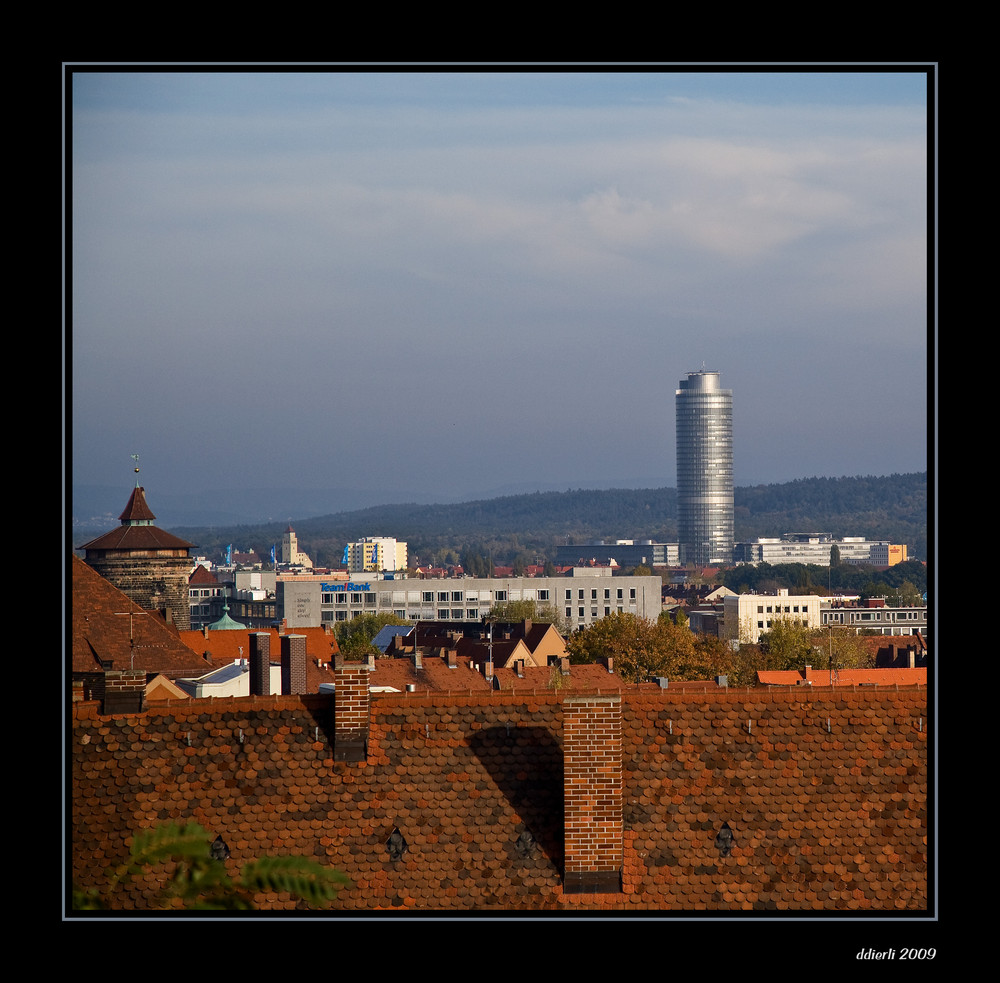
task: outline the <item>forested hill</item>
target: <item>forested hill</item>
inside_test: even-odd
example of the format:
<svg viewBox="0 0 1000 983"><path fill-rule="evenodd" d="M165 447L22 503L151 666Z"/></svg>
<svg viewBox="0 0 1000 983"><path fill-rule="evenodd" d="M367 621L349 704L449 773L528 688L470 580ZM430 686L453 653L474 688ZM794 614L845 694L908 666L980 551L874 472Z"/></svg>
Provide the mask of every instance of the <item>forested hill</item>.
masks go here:
<svg viewBox="0 0 1000 983"><path fill-rule="evenodd" d="M293 521L299 544L318 565L337 565L346 544L366 536L385 536L407 541L411 557L420 556L420 562L458 562L464 553L492 554L495 563L508 562L518 555L543 560L554 546L598 540L639 539L666 542L677 541L677 493L673 488L629 490L569 490L565 492L541 492L447 505L387 505ZM735 488L735 534L738 541L793 532L825 532L837 536L861 536L909 545L912 557L927 558L927 473L879 477L808 478L782 484ZM227 528L175 528L170 531L198 545L199 551L210 555L230 542L241 549L255 549L265 557L280 539L288 523Z"/></svg>

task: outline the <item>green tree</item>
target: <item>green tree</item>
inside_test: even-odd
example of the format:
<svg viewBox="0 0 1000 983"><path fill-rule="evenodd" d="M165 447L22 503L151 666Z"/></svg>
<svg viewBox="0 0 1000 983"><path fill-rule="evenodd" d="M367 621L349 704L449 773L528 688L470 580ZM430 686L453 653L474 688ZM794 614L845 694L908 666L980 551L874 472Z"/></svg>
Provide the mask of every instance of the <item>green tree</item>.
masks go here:
<svg viewBox="0 0 1000 983"><path fill-rule="evenodd" d="M334 631L340 652L348 656L357 657L380 654L372 642L380 630L387 625L409 626L411 622L389 613L363 614L350 620L337 622Z"/></svg>
<svg viewBox="0 0 1000 983"><path fill-rule="evenodd" d="M119 890L132 878L146 875L150 867L166 870L166 880L159 896L160 905L174 907L174 900L179 898L184 908L208 910L249 910L254 908L253 895L262 892L287 892L317 907L326 906L349 881L341 872L300 856L262 857L244 864L237 878L231 877L227 869L228 849L196 822L182 826L170 823L134 835L129 860L111 873L105 893L74 888L72 904L75 910L104 910L120 908Z"/></svg>

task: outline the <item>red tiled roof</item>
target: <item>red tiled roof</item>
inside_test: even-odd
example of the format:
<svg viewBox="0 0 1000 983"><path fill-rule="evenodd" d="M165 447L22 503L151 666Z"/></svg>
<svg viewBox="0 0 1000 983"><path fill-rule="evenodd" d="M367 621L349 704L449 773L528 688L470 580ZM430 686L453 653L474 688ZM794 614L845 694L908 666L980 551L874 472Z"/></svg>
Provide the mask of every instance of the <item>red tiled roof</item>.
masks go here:
<svg viewBox="0 0 1000 983"><path fill-rule="evenodd" d="M119 518L121 522L140 521L151 521L156 519L145 499L144 488L137 485L133 490L126 506Z"/></svg>
<svg viewBox="0 0 1000 983"><path fill-rule="evenodd" d="M189 584L194 586L201 585L217 585L219 582L217 577L203 565L199 564L189 577Z"/></svg>
<svg viewBox="0 0 1000 983"><path fill-rule="evenodd" d="M182 643L176 630L168 625L156 614L144 610L101 576L74 553L71 557L72 589L72 672L77 673L99 672L102 659L111 659L115 669L127 669L133 666L151 673L162 673L170 678L202 674L212 668Z"/></svg>
<svg viewBox="0 0 1000 983"><path fill-rule="evenodd" d="M165 549L174 550L191 548L192 544L155 526L147 525L123 525L76 548L90 551L103 550L136 551Z"/></svg>
<svg viewBox="0 0 1000 983"><path fill-rule="evenodd" d="M905 668L841 669L832 675L829 669L813 669L776 671L758 671L758 681L763 685L798 685L806 682L813 686L837 686L886 685L927 686L927 669L922 667Z"/></svg>
<svg viewBox="0 0 1000 983"><path fill-rule="evenodd" d="M83 889L106 885L106 870L123 861L132 834L170 820L195 821L228 843L230 871L261 855L308 855L344 872L351 881L332 906L344 911L600 910L686 912L819 911L861 914L928 909L927 739L935 723L929 719L926 690L862 691L809 689L699 692L622 691L622 893L567 893L563 888L563 694L555 691L385 695L372 700L366 761L335 761L330 739L333 698L323 696L219 699L112 717L99 716L96 703L75 705L71 733L72 786L71 877ZM157 881L138 878L111 900L119 908L149 908ZM256 897L261 909L293 909L298 902L278 892ZM386 847L394 827L404 836L408 850L394 861ZM732 851L722 855L715 838L725 822L735 835ZM536 848L524 849L527 830Z"/></svg>
<svg viewBox="0 0 1000 983"><path fill-rule="evenodd" d="M199 630L178 631L178 635L181 642L193 652L202 657L200 676L216 668L250 657L250 635L265 632L270 635L269 648L269 659L273 664L281 661L281 634L303 635L306 639L306 657L307 687L309 692L318 692L321 683L333 683L333 676L326 667L339 651L336 638L322 627L294 629L280 634L277 629L238 629L211 631L206 634Z"/></svg>

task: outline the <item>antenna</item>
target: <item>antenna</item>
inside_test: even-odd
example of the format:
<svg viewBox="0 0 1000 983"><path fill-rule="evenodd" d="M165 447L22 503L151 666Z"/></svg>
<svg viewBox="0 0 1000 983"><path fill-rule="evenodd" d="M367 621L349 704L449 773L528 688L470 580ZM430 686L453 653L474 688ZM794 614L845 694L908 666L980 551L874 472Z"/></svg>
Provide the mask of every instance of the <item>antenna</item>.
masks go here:
<svg viewBox="0 0 1000 983"><path fill-rule="evenodd" d="M138 476L140 469L138 465L139 455L137 454L131 454L131 459L136 462L134 469L134 473ZM136 482L137 488L139 483L137 477Z"/></svg>

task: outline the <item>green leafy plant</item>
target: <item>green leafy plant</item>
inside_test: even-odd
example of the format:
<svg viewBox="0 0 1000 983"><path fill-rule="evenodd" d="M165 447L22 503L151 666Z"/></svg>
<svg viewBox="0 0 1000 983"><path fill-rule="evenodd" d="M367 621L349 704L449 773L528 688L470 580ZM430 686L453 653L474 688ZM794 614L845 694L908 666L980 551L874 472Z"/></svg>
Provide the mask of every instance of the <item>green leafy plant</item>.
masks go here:
<svg viewBox="0 0 1000 983"><path fill-rule="evenodd" d="M253 895L265 891L286 892L316 906L322 907L334 899L340 889L350 882L342 873L301 856L265 856L249 862L243 866L237 879L231 877L225 863L230 853L219 837L213 842L210 834L197 823L181 825L169 823L133 836L129 859L113 872L106 893L73 889L73 908L79 910L116 908L115 895L130 878L146 874L152 868L161 865L168 869L167 880L160 894L161 904L172 905L175 898L179 898L185 908L203 910L253 910Z"/></svg>

